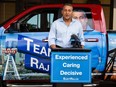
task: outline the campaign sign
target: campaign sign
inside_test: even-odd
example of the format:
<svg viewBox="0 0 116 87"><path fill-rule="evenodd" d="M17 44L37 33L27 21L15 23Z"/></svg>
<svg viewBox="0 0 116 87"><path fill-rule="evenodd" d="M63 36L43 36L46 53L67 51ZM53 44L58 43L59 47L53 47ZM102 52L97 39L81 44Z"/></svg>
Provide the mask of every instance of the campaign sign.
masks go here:
<svg viewBox="0 0 116 87"><path fill-rule="evenodd" d="M63 83L61 82L70 83L90 83L91 81L91 56L89 52L62 52L58 51L60 52L52 52L51 55L52 59L51 57L51 82L55 82L59 83L57 82Z"/></svg>
<svg viewBox="0 0 116 87"><path fill-rule="evenodd" d="M50 73L50 66L51 62L50 64L50 59L39 58L39 57L27 54L25 56L25 67L29 69L30 69L41 72Z"/></svg>
<svg viewBox="0 0 116 87"><path fill-rule="evenodd" d="M20 51L24 53L27 53L32 55L41 56L45 58L50 58L50 54L51 50L52 49L48 48L48 43L45 43L40 40L36 39L21 35L18 35L18 51Z"/></svg>

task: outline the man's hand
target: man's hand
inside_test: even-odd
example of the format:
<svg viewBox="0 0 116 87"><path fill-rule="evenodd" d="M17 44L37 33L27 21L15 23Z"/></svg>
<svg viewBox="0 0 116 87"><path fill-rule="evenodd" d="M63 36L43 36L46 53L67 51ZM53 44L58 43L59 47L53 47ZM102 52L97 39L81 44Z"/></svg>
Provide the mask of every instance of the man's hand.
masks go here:
<svg viewBox="0 0 116 87"><path fill-rule="evenodd" d="M93 73L99 73L99 71L95 69L94 71L93 69Z"/></svg>
<svg viewBox="0 0 116 87"><path fill-rule="evenodd" d="M84 48L84 45L81 45L81 48Z"/></svg>
<svg viewBox="0 0 116 87"><path fill-rule="evenodd" d="M56 48L56 44L55 46L54 44L50 46L51 49L55 49Z"/></svg>

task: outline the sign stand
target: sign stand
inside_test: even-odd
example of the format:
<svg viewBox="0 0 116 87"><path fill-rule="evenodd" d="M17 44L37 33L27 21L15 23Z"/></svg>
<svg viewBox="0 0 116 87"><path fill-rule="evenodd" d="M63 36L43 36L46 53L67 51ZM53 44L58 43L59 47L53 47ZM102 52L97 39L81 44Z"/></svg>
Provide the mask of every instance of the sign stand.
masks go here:
<svg viewBox="0 0 116 87"><path fill-rule="evenodd" d="M7 57L7 59L4 72L3 79L4 80L12 79L14 75L15 79L21 80L20 79L20 77L15 63L13 56L10 54L8 54ZM11 76L8 76L9 75Z"/></svg>
<svg viewBox="0 0 116 87"><path fill-rule="evenodd" d="M83 87L83 83L91 83L91 58L90 51L92 51L88 49L72 48L56 48L58 49L53 49L51 53L51 82L53 83L53 87Z"/></svg>

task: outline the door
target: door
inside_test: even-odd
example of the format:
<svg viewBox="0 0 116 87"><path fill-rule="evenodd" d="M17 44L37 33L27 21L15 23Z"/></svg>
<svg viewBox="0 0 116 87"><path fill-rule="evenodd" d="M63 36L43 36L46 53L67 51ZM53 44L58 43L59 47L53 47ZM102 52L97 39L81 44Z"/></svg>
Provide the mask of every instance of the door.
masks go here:
<svg viewBox="0 0 116 87"><path fill-rule="evenodd" d="M4 47L2 47L3 56L4 60L4 68L3 66L4 71L3 80L16 80L14 79L21 80L38 80L42 78L43 79L48 79L49 81L50 63L50 54L51 50L48 45L48 34L51 24L55 19L57 14L57 11L54 9L39 9L34 11L33 11L30 13L21 18L14 23L4 32L3 36L5 37L4 42Z"/></svg>

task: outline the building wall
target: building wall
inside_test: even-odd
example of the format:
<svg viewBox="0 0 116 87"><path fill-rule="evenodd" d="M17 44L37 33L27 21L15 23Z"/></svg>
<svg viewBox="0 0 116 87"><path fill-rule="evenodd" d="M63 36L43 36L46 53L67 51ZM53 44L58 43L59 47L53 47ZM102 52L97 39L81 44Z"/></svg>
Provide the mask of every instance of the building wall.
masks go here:
<svg viewBox="0 0 116 87"><path fill-rule="evenodd" d="M0 3L0 24L5 21L9 18L15 15L15 3Z"/></svg>
<svg viewBox="0 0 116 87"><path fill-rule="evenodd" d="M114 0L114 4L113 13L113 30L116 30L116 0Z"/></svg>
<svg viewBox="0 0 116 87"><path fill-rule="evenodd" d="M106 22L106 26L107 30L111 30L109 29L110 25L109 27L110 23L109 25L110 21L110 9L111 8L107 7L104 6L103 8L105 20Z"/></svg>

